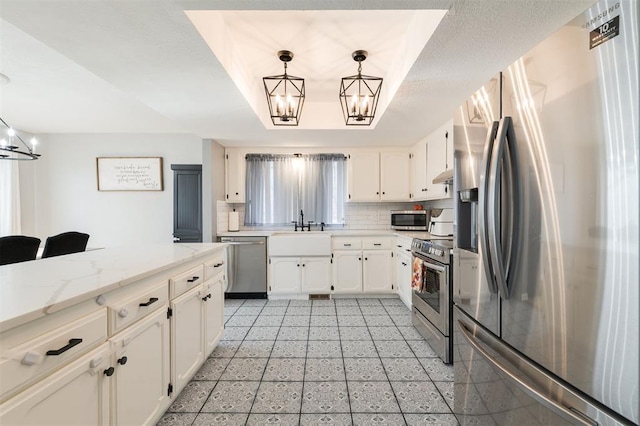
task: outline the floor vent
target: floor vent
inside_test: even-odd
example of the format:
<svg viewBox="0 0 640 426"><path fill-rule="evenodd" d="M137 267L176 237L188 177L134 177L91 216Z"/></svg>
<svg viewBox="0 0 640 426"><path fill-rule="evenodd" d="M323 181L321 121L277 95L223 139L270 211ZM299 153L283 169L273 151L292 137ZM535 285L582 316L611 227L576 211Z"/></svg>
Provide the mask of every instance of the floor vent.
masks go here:
<svg viewBox="0 0 640 426"><path fill-rule="evenodd" d="M310 294L309 297L310 300L330 300L330 295L328 294Z"/></svg>

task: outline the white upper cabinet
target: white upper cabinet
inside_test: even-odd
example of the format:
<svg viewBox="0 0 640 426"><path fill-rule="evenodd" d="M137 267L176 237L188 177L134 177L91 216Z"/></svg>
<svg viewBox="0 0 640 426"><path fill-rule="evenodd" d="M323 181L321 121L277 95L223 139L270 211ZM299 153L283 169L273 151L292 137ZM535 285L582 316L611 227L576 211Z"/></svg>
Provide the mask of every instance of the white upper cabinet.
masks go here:
<svg viewBox="0 0 640 426"><path fill-rule="evenodd" d="M427 200L427 172L426 168L427 162L427 144L426 140L422 140L415 145L412 150L411 166L412 176L412 200L418 201Z"/></svg>
<svg viewBox="0 0 640 426"><path fill-rule="evenodd" d="M380 152L380 159L381 168L380 179L380 199L383 201L408 201L411 197L411 184L410 186L411 171L410 156L408 152Z"/></svg>
<svg viewBox="0 0 640 426"><path fill-rule="evenodd" d="M410 158L409 153L404 151L382 152L366 152L357 152L349 154L349 166L348 170L349 190L348 201L368 202L385 201L410 201Z"/></svg>
<svg viewBox="0 0 640 426"><path fill-rule="evenodd" d="M236 149L225 149L225 169L226 173L225 188L225 201L229 203L245 203L245 198L246 164L244 151Z"/></svg>
<svg viewBox="0 0 640 426"><path fill-rule="evenodd" d="M439 128L430 134L422 141L415 146L413 151L415 156L413 163L414 168L413 177L413 184L414 200L431 200L449 198L452 196L452 185L444 183L433 183L433 179L447 170L453 170L453 121L449 120ZM427 158L421 157L423 153Z"/></svg>

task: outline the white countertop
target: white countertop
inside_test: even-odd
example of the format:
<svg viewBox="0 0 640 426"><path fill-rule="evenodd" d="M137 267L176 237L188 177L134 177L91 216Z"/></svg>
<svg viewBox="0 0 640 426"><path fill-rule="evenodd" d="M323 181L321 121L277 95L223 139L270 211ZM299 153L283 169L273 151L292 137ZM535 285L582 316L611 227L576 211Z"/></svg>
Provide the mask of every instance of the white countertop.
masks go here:
<svg viewBox="0 0 640 426"><path fill-rule="evenodd" d="M432 238L431 234L427 232L413 231L383 230L363 230L345 229L333 230L320 231L311 231L312 234L324 233L333 236L396 236L410 238L428 239ZM272 230L244 230L233 232L224 232L218 233L218 237L244 237L257 236L268 237L274 234L283 234L281 233L306 235L308 231L298 231L297 233L290 229L274 229Z"/></svg>
<svg viewBox="0 0 640 426"><path fill-rule="evenodd" d="M225 243L179 244L168 243L162 244L102 249L1 266L0 267L0 332L5 330L68 307L160 272L209 254L225 246Z"/></svg>

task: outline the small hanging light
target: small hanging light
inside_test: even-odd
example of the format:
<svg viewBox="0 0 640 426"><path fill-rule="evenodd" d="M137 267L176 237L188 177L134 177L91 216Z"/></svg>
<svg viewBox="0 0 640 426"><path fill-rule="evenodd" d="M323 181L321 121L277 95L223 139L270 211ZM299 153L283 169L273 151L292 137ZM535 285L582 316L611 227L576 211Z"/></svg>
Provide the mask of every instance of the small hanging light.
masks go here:
<svg viewBox="0 0 640 426"><path fill-rule="evenodd" d="M374 118L380 94L383 78L370 76L361 74L362 66L362 61L366 60L369 52L362 50L353 51L352 57L358 64L358 74L342 78L340 89L340 101L346 125L370 125Z"/></svg>
<svg viewBox="0 0 640 426"><path fill-rule="evenodd" d="M0 123L6 127L5 134L0 136L0 160L36 160L41 156L36 151L37 140L34 138L31 139L31 145L27 144L16 132L13 128L6 123L1 117L0 119ZM19 141L24 148L15 144Z"/></svg>
<svg viewBox="0 0 640 426"><path fill-rule="evenodd" d="M287 63L291 61L293 57L293 53L286 50L282 50L277 53L278 58L284 63L284 74L264 77L263 81L269 108L270 116L274 125L279 126L298 126L305 97L305 86L304 79L287 74Z"/></svg>

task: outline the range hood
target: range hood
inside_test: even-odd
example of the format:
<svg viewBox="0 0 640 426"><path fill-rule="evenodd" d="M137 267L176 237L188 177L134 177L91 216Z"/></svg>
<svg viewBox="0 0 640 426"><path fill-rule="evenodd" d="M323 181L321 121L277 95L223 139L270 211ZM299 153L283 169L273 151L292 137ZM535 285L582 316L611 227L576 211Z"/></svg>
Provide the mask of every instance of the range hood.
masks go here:
<svg viewBox="0 0 640 426"><path fill-rule="evenodd" d="M433 179L432 183L436 184L441 183L452 183L453 181L453 169L448 169L450 170L446 170L438 175Z"/></svg>

